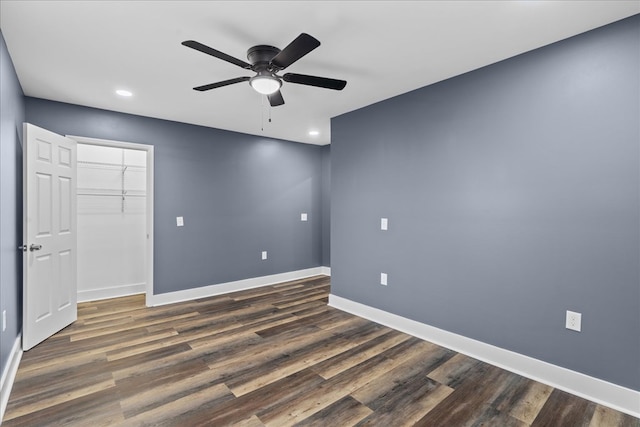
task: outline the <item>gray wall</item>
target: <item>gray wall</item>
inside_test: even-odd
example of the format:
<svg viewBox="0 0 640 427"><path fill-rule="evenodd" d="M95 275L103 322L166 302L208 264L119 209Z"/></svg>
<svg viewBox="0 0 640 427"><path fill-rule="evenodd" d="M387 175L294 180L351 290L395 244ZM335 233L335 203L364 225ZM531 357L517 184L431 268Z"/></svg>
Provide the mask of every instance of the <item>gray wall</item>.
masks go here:
<svg viewBox="0 0 640 427"><path fill-rule="evenodd" d="M7 328L3 333L0 326L0 377L5 371L12 347L21 330L22 310L21 285L22 277L22 258L17 248L22 242L22 150L21 146L22 134L22 124L24 120L25 110L22 90L17 77L3 37L0 31L0 313L5 310L7 314Z"/></svg>
<svg viewBox="0 0 640 427"><path fill-rule="evenodd" d="M26 97L26 114L29 122L57 133L154 145L155 166L154 267L154 290L157 294L314 267L322 266L321 179L322 147L314 146L107 111ZM176 216L184 216L185 227L176 228ZM309 213L309 222L300 222L300 212ZM261 250L268 250L268 260L261 261Z"/></svg>
<svg viewBox="0 0 640 427"><path fill-rule="evenodd" d="M335 118L332 122L331 173L331 245L332 293L349 299L636 390L640 390L640 272L640 163L640 15ZM582 333L564 329L566 309L582 312ZM380 217L389 217L389 232L380 232ZM388 273L388 287L379 285L381 271Z"/></svg>

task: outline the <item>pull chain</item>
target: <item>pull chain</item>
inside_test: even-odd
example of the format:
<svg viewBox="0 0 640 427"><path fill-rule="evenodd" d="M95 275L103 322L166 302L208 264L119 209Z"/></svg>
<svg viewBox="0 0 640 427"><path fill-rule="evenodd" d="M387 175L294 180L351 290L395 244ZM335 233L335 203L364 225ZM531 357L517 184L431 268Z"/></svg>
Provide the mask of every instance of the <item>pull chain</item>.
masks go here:
<svg viewBox="0 0 640 427"><path fill-rule="evenodd" d="M265 100L266 96L262 96L261 99L261 129L264 133L264 117L265 107L268 111L268 123L272 122L271 110L272 112L271 105L265 106Z"/></svg>
<svg viewBox="0 0 640 427"><path fill-rule="evenodd" d="M261 96L261 129L264 133L264 96Z"/></svg>

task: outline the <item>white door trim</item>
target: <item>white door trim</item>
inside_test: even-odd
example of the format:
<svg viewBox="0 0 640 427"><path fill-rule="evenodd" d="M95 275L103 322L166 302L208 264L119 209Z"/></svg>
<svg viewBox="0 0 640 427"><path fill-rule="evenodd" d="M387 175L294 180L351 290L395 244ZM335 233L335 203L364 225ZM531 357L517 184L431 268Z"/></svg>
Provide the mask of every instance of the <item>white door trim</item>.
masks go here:
<svg viewBox="0 0 640 427"><path fill-rule="evenodd" d="M146 257L147 261L146 282L146 305L149 306L153 293L153 248L154 236L153 232L154 228L153 224L154 212L154 146L150 145L101 139L69 135L65 135L69 138L74 140L79 143L90 145L128 149L143 151L147 151L146 178L146 222L147 232Z"/></svg>

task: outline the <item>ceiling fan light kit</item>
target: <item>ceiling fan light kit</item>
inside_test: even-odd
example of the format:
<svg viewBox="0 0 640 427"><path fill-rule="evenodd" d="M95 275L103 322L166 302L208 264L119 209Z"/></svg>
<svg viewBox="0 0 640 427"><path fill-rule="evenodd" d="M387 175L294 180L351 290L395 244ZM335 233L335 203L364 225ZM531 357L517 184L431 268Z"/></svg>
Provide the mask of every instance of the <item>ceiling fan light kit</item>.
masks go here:
<svg viewBox="0 0 640 427"><path fill-rule="evenodd" d="M259 93L265 95L269 95L274 93L278 91L282 85L282 81L277 77L273 74L267 71L261 71L255 76L250 78L249 82L253 89Z"/></svg>
<svg viewBox="0 0 640 427"><path fill-rule="evenodd" d="M198 91L205 91L241 82L248 81L253 89L259 93L267 96L271 106L283 105L284 101L280 89L284 82L337 90L342 90L346 85L347 81L315 76L287 73L281 76L277 74L319 46L321 42L306 33L302 33L282 50L272 46L264 45L258 45L250 48L247 52L248 63L193 40L183 41L183 45L199 51L256 73L253 77L245 76L200 86L193 88Z"/></svg>

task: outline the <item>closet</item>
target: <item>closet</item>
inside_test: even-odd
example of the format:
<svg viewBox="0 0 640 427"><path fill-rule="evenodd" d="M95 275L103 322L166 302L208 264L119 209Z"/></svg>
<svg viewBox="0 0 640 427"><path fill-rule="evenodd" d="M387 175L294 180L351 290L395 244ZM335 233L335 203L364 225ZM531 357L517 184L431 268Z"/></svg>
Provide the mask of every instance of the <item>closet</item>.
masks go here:
<svg viewBox="0 0 640 427"><path fill-rule="evenodd" d="M147 264L146 255L146 196L146 172L147 152L140 150L83 144L79 143L77 154L77 216L78 238L77 244L78 254L78 301L84 301L114 297L145 292Z"/></svg>

